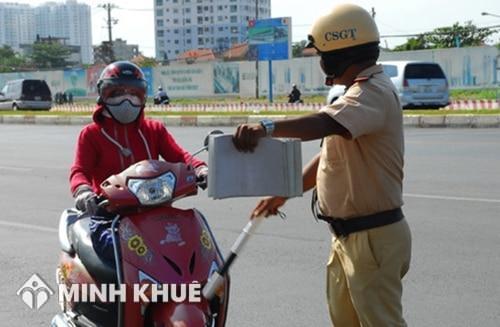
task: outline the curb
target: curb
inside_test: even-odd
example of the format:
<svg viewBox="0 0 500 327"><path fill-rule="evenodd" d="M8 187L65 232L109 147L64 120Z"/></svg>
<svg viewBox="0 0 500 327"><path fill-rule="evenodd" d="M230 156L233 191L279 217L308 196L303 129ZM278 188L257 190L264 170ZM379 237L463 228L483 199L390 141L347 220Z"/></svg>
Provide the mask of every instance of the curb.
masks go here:
<svg viewBox="0 0 500 327"><path fill-rule="evenodd" d="M500 115L479 115L466 114L462 115L439 115L435 116L417 115L407 115L403 117L403 123L405 127L426 128L500 128ZM166 126L173 126L180 127L184 126L195 127L235 126L246 123L257 123L264 118L275 119L273 120L300 117L298 116L275 115L266 117L257 115L239 116L210 116L206 115L196 116L158 116L150 115L149 117L163 122ZM12 115L0 115L0 124L16 124L39 125L85 125L92 122L91 116L54 116Z"/></svg>

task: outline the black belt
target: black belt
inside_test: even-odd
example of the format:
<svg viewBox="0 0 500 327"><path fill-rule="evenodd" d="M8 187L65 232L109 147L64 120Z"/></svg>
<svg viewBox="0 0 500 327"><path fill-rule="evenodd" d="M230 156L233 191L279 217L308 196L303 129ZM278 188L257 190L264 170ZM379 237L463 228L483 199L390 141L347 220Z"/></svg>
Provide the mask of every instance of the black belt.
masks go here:
<svg viewBox="0 0 500 327"><path fill-rule="evenodd" d="M326 216L322 215L319 211L319 207L317 201L317 193L315 188L313 194L311 204L312 211L315 218L322 220L328 223L333 233L338 237L345 237L352 233L383 226L395 223L403 219L404 215L400 207L398 208L369 215L345 219Z"/></svg>
<svg viewBox="0 0 500 327"><path fill-rule="evenodd" d="M352 233L387 225L397 222L403 219L404 215L400 208L368 215L346 219L336 218L320 215L322 214L317 214L317 218L327 222L330 226L333 233L338 237L345 237Z"/></svg>

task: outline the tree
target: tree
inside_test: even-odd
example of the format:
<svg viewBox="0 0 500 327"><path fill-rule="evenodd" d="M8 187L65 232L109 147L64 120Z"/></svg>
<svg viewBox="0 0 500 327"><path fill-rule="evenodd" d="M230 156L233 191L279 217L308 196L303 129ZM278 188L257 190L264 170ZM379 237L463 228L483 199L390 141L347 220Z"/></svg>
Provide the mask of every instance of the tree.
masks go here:
<svg viewBox="0 0 500 327"><path fill-rule="evenodd" d="M34 65L38 68L60 68L65 67L69 64L67 60L71 52L68 48L61 44L56 42L34 42L32 53L30 57Z"/></svg>
<svg viewBox="0 0 500 327"><path fill-rule="evenodd" d="M303 51L307 42L304 40L303 40L299 42L294 42L292 45L292 56L295 57L303 57Z"/></svg>
<svg viewBox="0 0 500 327"><path fill-rule="evenodd" d="M464 47L479 46L484 44L489 36L495 32L488 28L478 28L469 21L462 25L456 22L453 26L436 28L431 32L418 35L416 38L411 38L404 44L394 48L395 51L400 51L426 49L443 48Z"/></svg>
<svg viewBox="0 0 500 327"><path fill-rule="evenodd" d="M131 60L131 61L141 67L154 67L158 65L158 63L155 58L147 57L141 54L136 56Z"/></svg>
<svg viewBox="0 0 500 327"><path fill-rule="evenodd" d="M4 46L0 48L0 72L10 72L15 71L22 67L26 65L26 60L23 56L19 55L8 45L4 45Z"/></svg>
<svg viewBox="0 0 500 327"><path fill-rule="evenodd" d="M430 47L427 43L423 34L422 34L418 36L417 37L408 39L406 43L395 47L393 51L407 51L418 50L427 49Z"/></svg>
<svg viewBox="0 0 500 327"><path fill-rule="evenodd" d="M488 28L479 28L474 25L469 20L466 24L462 26L457 23L450 27L443 27L435 29L434 32L427 35L427 42L431 44L436 48L468 47L484 45L488 37L495 32Z"/></svg>
<svg viewBox="0 0 500 327"><path fill-rule="evenodd" d="M94 53L94 59L95 63L102 64L109 64L115 61L114 51L113 48L112 44L108 41L103 41L100 45L95 48Z"/></svg>

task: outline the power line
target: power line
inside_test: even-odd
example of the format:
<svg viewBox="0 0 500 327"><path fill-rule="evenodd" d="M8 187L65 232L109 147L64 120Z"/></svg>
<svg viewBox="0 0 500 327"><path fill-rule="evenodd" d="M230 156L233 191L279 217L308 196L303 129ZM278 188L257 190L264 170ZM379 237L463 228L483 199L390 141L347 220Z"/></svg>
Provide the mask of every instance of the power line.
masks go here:
<svg viewBox="0 0 500 327"><path fill-rule="evenodd" d="M127 8L117 7L118 10L133 11L145 11L152 12L155 11L151 8L152 9L144 8Z"/></svg>
<svg viewBox="0 0 500 327"><path fill-rule="evenodd" d="M446 35L450 33L442 32L436 32L432 31L430 32L426 32L415 34L403 34L383 35L379 36L382 38L401 37L413 37L423 35ZM500 29L500 25L490 25L492 26L481 27L477 27L477 29L489 29L493 30Z"/></svg>

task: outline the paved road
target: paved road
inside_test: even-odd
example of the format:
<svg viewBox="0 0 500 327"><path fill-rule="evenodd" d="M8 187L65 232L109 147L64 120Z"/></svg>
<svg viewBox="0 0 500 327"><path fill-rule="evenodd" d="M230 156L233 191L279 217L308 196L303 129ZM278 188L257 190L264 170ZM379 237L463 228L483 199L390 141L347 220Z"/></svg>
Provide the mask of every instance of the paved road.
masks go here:
<svg viewBox="0 0 500 327"><path fill-rule="evenodd" d="M405 281L404 305L406 318L410 326L470 326L495 327L500 325L500 236L500 130L408 129L406 133L405 211L412 229L414 243L412 267ZM28 309L14 293L32 273L38 273L54 287L54 269L58 255L56 227L60 210L72 205L67 184L68 167L72 159L74 143L80 128L68 126L42 126L2 125L0 129L0 269L2 276L0 287L0 326L46 326L58 308L54 297L38 313ZM324 266L329 246L329 235L324 225L314 222L309 211L310 194L290 201L285 208L289 218L286 222L276 219L266 221L232 270L232 292L228 326L330 326L324 296ZM235 239L256 199L212 201L203 194L196 198L185 199L180 205L188 207L196 205L207 215L221 247L227 250ZM184 147L191 150L199 146L208 128L171 128L173 133ZM318 142L310 142L303 145L304 158L308 161L318 149Z"/></svg>

